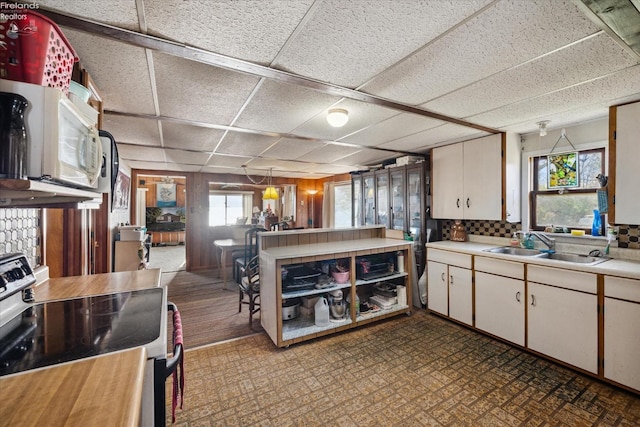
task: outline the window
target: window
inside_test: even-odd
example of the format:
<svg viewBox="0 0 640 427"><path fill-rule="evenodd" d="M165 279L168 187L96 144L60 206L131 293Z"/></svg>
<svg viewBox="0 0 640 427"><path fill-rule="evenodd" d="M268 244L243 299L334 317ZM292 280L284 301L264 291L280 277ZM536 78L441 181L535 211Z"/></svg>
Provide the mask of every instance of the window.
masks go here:
<svg viewBox="0 0 640 427"><path fill-rule="evenodd" d="M533 157L533 190L530 194L531 199L531 228L535 230L543 230L546 226L563 227L574 229L583 229L590 231L593 220L594 210L598 209L598 200L597 191L600 187L597 176L604 173L604 149L578 151L578 186L569 188L548 188L548 172L549 168L547 156Z"/></svg>
<svg viewBox="0 0 640 427"><path fill-rule="evenodd" d="M232 225L237 223L238 218L251 218L251 206L252 194L234 193L211 193L209 196L209 226Z"/></svg>
<svg viewBox="0 0 640 427"><path fill-rule="evenodd" d="M334 188L334 227L350 227L352 223L351 213L352 205L351 183L347 183L345 184L337 184Z"/></svg>

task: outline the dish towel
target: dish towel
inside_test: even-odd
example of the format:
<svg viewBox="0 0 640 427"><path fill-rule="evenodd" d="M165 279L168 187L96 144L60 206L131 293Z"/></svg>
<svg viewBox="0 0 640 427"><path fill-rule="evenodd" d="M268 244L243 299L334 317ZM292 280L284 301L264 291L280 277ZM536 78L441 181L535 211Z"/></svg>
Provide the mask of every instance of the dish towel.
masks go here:
<svg viewBox="0 0 640 427"><path fill-rule="evenodd" d="M184 387L184 355L183 336L181 319L179 311L176 308L173 312L173 325L174 329L173 334L173 340L174 350L177 345L182 345L182 355L179 364L173 372L172 414L172 423L175 423L176 419L175 413L178 402L178 398L180 398L180 409L183 409Z"/></svg>

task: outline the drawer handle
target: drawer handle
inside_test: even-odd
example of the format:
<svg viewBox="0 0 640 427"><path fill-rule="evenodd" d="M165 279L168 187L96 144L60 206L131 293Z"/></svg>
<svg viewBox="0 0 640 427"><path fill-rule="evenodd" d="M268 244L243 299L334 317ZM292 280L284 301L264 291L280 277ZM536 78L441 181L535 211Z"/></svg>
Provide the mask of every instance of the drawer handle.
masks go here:
<svg viewBox="0 0 640 427"><path fill-rule="evenodd" d="M445 275L444 271L441 275L441 279L444 283L445 279Z"/></svg>
<svg viewBox="0 0 640 427"><path fill-rule="evenodd" d="M458 198L456 204L458 209L460 206L460 198Z"/></svg>
<svg viewBox="0 0 640 427"><path fill-rule="evenodd" d="M452 286L454 282L453 278L453 275L450 275L450 283Z"/></svg>
<svg viewBox="0 0 640 427"><path fill-rule="evenodd" d="M467 198L466 203L467 208L471 207L470 206L470 198Z"/></svg>
<svg viewBox="0 0 640 427"><path fill-rule="evenodd" d="M535 298L535 297L532 293L531 298L531 306L535 306L536 305Z"/></svg>
<svg viewBox="0 0 640 427"><path fill-rule="evenodd" d="M521 302L520 299L520 293L519 290L516 294L516 298L517 302Z"/></svg>

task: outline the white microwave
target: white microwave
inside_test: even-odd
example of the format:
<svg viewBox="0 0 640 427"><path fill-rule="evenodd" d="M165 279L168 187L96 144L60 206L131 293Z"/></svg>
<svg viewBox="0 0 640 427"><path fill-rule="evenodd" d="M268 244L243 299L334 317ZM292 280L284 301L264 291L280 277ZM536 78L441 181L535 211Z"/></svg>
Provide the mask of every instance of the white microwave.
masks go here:
<svg viewBox="0 0 640 427"><path fill-rule="evenodd" d="M26 98L29 104L24 115L28 141L27 156L28 160L27 175L30 179L43 180L75 187L97 189L102 166L104 161L102 145L95 121L83 114L60 89L1 79L0 84L0 91L19 94Z"/></svg>

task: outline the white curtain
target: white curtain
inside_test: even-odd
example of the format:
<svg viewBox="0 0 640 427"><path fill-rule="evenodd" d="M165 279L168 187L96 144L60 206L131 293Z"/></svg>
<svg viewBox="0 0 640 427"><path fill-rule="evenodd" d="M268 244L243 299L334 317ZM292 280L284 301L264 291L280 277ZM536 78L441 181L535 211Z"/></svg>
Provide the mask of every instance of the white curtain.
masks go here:
<svg viewBox="0 0 640 427"><path fill-rule="evenodd" d="M282 216L285 217L293 217L295 210L295 203L296 185L285 185L283 188L283 195L282 199L283 203Z"/></svg>
<svg viewBox="0 0 640 427"><path fill-rule="evenodd" d="M248 219L247 223L250 223L250 220L252 216L253 208L253 193L243 193L243 216L247 217Z"/></svg>
<svg viewBox="0 0 640 427"><path fill-rule="evenodd" d="M334 210L335 202L334 189L335 183L331 182L325 182L323 192L322 219L322 228L333 228L335 225L335 215Z"/></svg>

